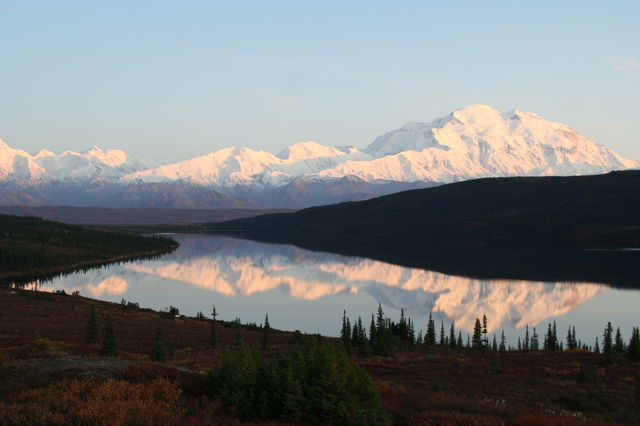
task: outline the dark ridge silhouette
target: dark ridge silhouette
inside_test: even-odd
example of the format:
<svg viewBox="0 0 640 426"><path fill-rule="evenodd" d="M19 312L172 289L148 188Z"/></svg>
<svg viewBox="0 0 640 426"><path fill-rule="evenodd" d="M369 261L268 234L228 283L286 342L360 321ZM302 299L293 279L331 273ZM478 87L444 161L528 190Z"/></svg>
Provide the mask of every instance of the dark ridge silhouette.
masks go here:
<svg viewBox="0 0 640 426"><path fill-rule="evenodd" d="M265 214L289 211L285 209L240 209L232 208L192 209L170 208L120 208L98 207L50 206L35 206L18 205L14 206L0 206L0 214L40 217L44 219L73 224L108 225L129 226L164 224L186 224L223 221Z"/></svg>
<svg viewBox="0 0 640 426"><path fill-rule="evenodd" d="M474 180L425 189L407 191L364 201L309 208L292 213L272 214L208 225L208 230L278 231L324 234L379 235L434 237L522 237L546 240L558 240L578 244L607 243L621 245L640 242L640 171L625 171L593 176L492 178Z"/></svg>
<svg viewBox="0 0 640 426"><path fill-rule="evenodd" d="M594 176L479 179L427 189L409 191L365 201L311 208L292 213L273 214L206 225L205 230L236 235L267 242L294 244L306 249L367 257L405 266L426 268L449 274L480 278L496 278L550 281L585 281L640 288L636 265L640 264L640 251L626 249L640 246L640 171L626 171Z"/></svg>

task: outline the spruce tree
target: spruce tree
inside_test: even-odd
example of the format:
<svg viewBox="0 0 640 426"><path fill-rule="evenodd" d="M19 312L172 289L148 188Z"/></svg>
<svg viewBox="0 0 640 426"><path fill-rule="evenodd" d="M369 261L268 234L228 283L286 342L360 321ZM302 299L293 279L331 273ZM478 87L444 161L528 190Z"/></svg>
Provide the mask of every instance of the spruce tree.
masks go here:
<svg viewBox="0 0 640 426"><path fill-rule="evenodd" d="M268 318L268 314L266 314L265 319L265 320L262 331L262 347L263 349L267 349L269 344L269 340L271 329Z"/></svg>
<svg viewBox="0 0 640 426"><path fill-rule="evenodd" d="M425 346L429 347L430 346L434 346L436 343L435 325L434 321L432 317L432 313L430 311L427 326L427 330L425 338Z"/></svg>
<svg viewBox="0 0 640 426"><path fill-rule="evenodd" d="M630 361L635 362L640 362L640 329L637 327L633 327L632 333L627 350L627 353Z"/></svg>
<svg viewBox="0 0 640 426"><path fill-rule="evenodd" d="M94 344L99 342L99 328L96 310L94 305L92 305L87 325L86 332L86 343L90 344Z"/></svg>
<svg viewBox="0 0 640 426"><path fill-rule="evenodd" d="M456 345L458 348L462 348L463 347L463 343L461 331L458 333L458 337Z"/></svg>
<svg viewBox="0 0 640 426"><path fill-rule="evenodd" d="M376 340L377 330L376 332L376 327L373 314L371 316L371 320L369 330L369 338L370 346L373 348L375 346Z"/></svg>
<svg viewBox="0 0 640 426"><path fill-rule="evenodd" d="M613 339L612 341L613 335L612 337L613 329L610 321L607 325L603 334L603 353L609 356L612 354L613 350Z"/></svg>
<svg viewBox="0 0 640 426"><path fill-rule="evenodd" d="M409 326L408 324L409 332L408 338L409 340L409 345L412 349L414 347L416 343L416 339L413 320L409 319Z"/></svg>
<svg viewBox="0 0 640 426"><path fill-rule="evenodd" d="M620 329L621 328L617 327L616 332L613 348L613 352L616 353L620 353L620 354L625 352L625 345L621 335Z"/></svg>
<svg viewBox="0 0 640 426"><path fill-rule="evenodd" d="M526 325L525 336L523 345L523 349L525 350L529 350L530 348L530 341L529 330L528 325Z"/></svg>
<svg viewBox="0 0 640 426"><path fill-rule="evenodd" d="M502 352L506 351L506 338L504 332L504 328L501 333L501 338L499 346L499 350Z"/></svg>
<svg viewBox="0 0 640 426"><path fill-rule="evenodd" d="M482 331L482 327L479 319L477 318L476 318L473 331L472 342L472 348L475 350L480 350L483 348Z"/></svg>
<svg viewBox="0 0 640 426"><path fill-rule="evenodd" d="M493 335L492 350L493 352L497 352L498 350L498 346L496 338L495 333Z"/></svg>
<svg viewBox="0 0 640 426"><path fill-rule="evenodd" d="M489 347L488 335L487 320L486 314L483 314L482 323L482 341L484 349L488 349Z"/></svg>
<svg viewBox="0 0 640 426"><path fill-rule="evenodd" d="M383 333L385 326L384 312L379 301L378 311L377 309L376 326L376 331L377 337L381 337Z"/></svg>
<svg viewBox="0 0 640 426"><path fill-rule="evenodd" d="M538 349L539 351L539 338L536 330L534 326L531 339L531 350L537 351Z"/></svg>
<svg viewBox="0 0 640 426"><path fill-rule="evenodd" d="M449 340L449 344L451 348L455 348L456 346L456 339L454 323L452 322L450 327Z"/></svg>
<svg viewBox="0 0 640 426"><path fill-rule="evenodd" d="M216 348L218 346L217 329L217 316L219 315L216 310L215 305L213 305L212 316L211 326L210 333L210 344L212 348Z"/></svg>
<svg viewBox="0 0 640 426"><path fill-rule="evenodd" d="M596 336L594 348L594 353L600 354L600 348L599 344L598 339Z"/></svg>
<svg viewBox="0 0 640 426"><path fill-rule="evenodd" d="M442 320L441 322L440 339L439 345L444 346L445 344L445 337L444 324Z"/></svg>
<svg viewBox="0 0 640 426"><path fill-rule="evenodd" d="M567 349L574 349L574 345L572 339L572 337L571 326L569 326L566 339L567 343Z"/></svg>
<svg viewBox="0 0 640 426"><path fill-rule="evenodd" d="M155 335L154 344L151 351L150 356L150 360L157 362L165 362L173 357L173 351L166 341L166 331L160 328L158 328Z"/></svg>
<svg viewBox="0 0 640 426"><path fill-rule="evenodd" d="M401 308L401 311L400 320L398 324L398 336L402 339L406 339L408 336L408 328L403 308Z"/></svg>
<svg viewBox="0 0 640 426"><path fill-rule="evenodd" d="M351 328L349 320L346 315L346 309L343 312L342 324L341 335L341 339L344 349L350 350L352 337Z"/></svg>
<svg viewBox="0 0 640 426"><path fill-rule="evenodd" d="M115 342L115 335L112 322L111 316L107 315L104 329L102 346L101 353L103 355L109 356L113 356L117 355L116 343Z"/></svg>

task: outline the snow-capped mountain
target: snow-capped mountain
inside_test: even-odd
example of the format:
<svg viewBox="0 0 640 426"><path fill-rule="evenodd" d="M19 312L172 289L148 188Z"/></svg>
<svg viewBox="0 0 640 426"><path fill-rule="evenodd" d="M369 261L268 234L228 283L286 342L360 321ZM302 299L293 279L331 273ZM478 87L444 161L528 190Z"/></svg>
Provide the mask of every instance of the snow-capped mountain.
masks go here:
<svg viewBox="0 0 640 426"><path fill-rule="evenodd" d="M131 157L121 150L103 150L96 146L82 152L66 151L60 154L56 154L44 148L34 155L21 150L10 148L5 142L0 139L0 180L44 181L75 180L92 180L98 178L109 180L119 179L126 174L136 171L157 167L157 163L151 160Z"/></svg>
<svg viewBox="0 0 640 426"><path fill-rule="evenodd" d="M133 158L119 150L105 150L95 147L83 152L66 151L58 155L44 149L34 155L10 147L0 140L0 203L27 200L44 204L69 203L68 197L54 195L62 192L61 183L75 185L74 197L83 196L77 185L92 186L84 192L99 201L101 190L96 185L106 186L111 200L129 199L122 194L135 193L138 201L150 199L145 194L152 190L154 205L179 206L184 202L184 189L199 200L188 205L223 207L233 199L244 205L263 205L269 207L301 207L350 200L359 200L402 190L480 177L595 174L638 167L640 163L627 159L587 138L564 124L546 121L536 114L516 110L500 111L486 105L471 105L428 123L411 122L379 137L364 149L326 146L312 141L297 143L276 154L244 147L230 147L177 163L160 166L149 161ZM203 191L217 195L206 200L202 196ZM112 201L103 201L99 205L108 206ZM171 186L179 186L180 190L170 191Z"/></svg>
<svg viewBox="0 0 640 426"><path fill-rule="evenodd" d="M44 173L44 169L36 163L31 155L21 150L11 148L0 138L0 180L4 181L8 180L27 179L36 178Z"/></svg>
<svg viewBox="0 0 640 426"><path fill-rule="evenodd" d="M324 170L329 169L349 160L364 161L372 159L370 155L351 147L342 148L328 147L311 141L292 145L276 155L263 151L258 151L244 147L228 147L215 152L188 160L147 170L130 173L124 177L124 181L143 182L164 182L181 180L201 185L217 186L222 188L247 185L256 186L276 187L288 183L298 177L308 175L314 175Z"/></svg>
<svg viewBox="0 0 640 426"><path fill-rule="evenodd" d="M590 140L564 124L549 122L534 114L518 110L500 111L486 105L472 105L429 123L409 123L398 129L380 136L364 150L374 156L376 160L365 162L347 162L333 169L323 171L321 175L334 177L348 175L353 175L368 181L382 179L401 181L424 180L447 182L480 177L533 175L568 175L595 174L637 166L638 162L626 159L605 147Z"/></svg>

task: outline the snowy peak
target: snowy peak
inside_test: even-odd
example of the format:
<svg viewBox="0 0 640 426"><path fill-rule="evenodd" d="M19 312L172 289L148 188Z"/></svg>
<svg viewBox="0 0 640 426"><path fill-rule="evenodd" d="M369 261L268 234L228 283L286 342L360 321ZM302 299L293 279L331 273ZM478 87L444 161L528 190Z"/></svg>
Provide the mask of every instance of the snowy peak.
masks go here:
<svg viewBox="0 0 640 426"><path fill-rule="evenodd" d="M232 146L209 154L184 161L147 170L135 172L127 175L123 178L128 181L153 182L161 182L183 180L196 184L209 185L215 184L228 185L245 184L250 182L252 176L263 172L271 165L283 162L273 154L244 147Z"/></svg>
<svg viewBox="0 0 640 426"><path fill-rule="evenodd" d="M0 180L28 180L36 178L42 175L45 171L39 165L35 163L31 155L24 151L12 148L0 138Z"/></svg>
<svg viewBox="0 0 640 426"><path fill-rule="evenodd" d="M0 139L0 179L30 181L37 180L92 180L97 178L110 179L116 179L127 173L156 166L157 163L144 159L139 159L128 156L123 150L103 150L95 146L83 152L65 151L60 154L56 154L46 149L42 149L33 156L24 151L10 148L5 142Z"/></svg>
<svg viewBox="0 0 640 426"><path fill-rule="evenodd" d="M233 146L185 161L156 168L132 173L123 177L126 182L166 182L182 180L195 184L226 188L242 185L256 187L276 187L285 185L299 177L317 174L322 171L333 168L342 163L351 160L370 160L371 156L351 147L341 149L322 145L311 140L291 145L276 155L263 151L259 151L244 147Z"/></svg>
<svg viewBox="0 0 640 426"><path fill-rule="evenodd" d="M44 149L33 156L23 151L11 148L0 139L0 181L14 181L35 185L44 181L73 183L106 182L116 185L141 185L135 189L142 191L145 184L190 185L244 200L258 200L269 207L274 199L295 200L276 207L306 206L322 203L361 199L381 193L383 187L403 189L409 186L449 182L484 177L599 174L609 171L640 167L640 163L628 159L590 140L565 124L550 122L535 114L516 109L502 111L487 105L477 104L459 109L430 122L408 122L398 129L382 134L363 150L349 146L343 147L328 146L312 141L295 143L276 154L239 146L233 146L180 162L161 166L149 160L131 157L122 150L94 147L82 152L66 151L58 155ZM358 184L343 183L345 178Z"/></svg>
<svg viewBox="0 0 640 426"><path fill-rule="evenodd" d="M33 157L35 159L56 155L53 152L46 149L42 149L36 153Z"/></svg>
<svg viewBox="0 0 640 426"><path fill-rule="evenodd" d="M94 158L109 166L116 167L123 164L127 159L127 155L124 151L118 150L103 150L95 145L88 150L79 153L79 155L85 157Z"/></svg>
<svg viewBox="0 0 640 426"><path fill-rule="evenodd" d="M335 170L323 172L328 176L353 174L367 180L381 179L398 180L431 180L445 182L472 178L494 176L595 174L615 170L637 167L637 162L625 158L585 137L564 124L546 121L537 115L519 110L500 111L486 105L470 105L429 123L409 123L378 138L364 150L377 158L369 163L357 162L342 165Z"/></svg>
<svg viewBox="0 0 640 426"><path fill-rule="evenodd" d="M312 158L338 156L347 153L337 148L325 146L312 141L307 141L294 144L275 155L281 159L290 162L295 162Z"/></svg>

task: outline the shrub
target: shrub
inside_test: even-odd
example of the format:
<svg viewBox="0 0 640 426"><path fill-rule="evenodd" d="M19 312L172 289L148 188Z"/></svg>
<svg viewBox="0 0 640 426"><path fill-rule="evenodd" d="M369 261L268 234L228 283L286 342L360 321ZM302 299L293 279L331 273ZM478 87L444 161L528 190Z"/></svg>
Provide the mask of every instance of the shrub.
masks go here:
<svg viewBox="0 0 640 426"><path fill-rule="evenodd" d="M180 401L180 389L165 379L158 379L146 384L135 384L122 380L112 379L102 382L86 379L63 380L48 387L23 391L10 400L0 402L0 424L99 424L122 425L167 424L178 424L184 414Z"/></svg>
<svg viewBox="0 0 640 426"><path fill-rule="evenodd" d="M388 420L380 404L380 399L369 376L340 350L331 344L319 343L314 339L309 339L291 353L282 355L272 360L265 360L259 351L244 345L226 353L221 366L208 374L209 392L242 419L261 418L279 418L285 421L351 425L383 423Z"/></svg>

